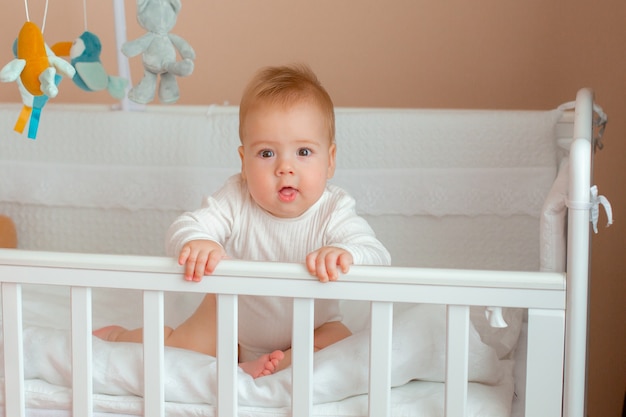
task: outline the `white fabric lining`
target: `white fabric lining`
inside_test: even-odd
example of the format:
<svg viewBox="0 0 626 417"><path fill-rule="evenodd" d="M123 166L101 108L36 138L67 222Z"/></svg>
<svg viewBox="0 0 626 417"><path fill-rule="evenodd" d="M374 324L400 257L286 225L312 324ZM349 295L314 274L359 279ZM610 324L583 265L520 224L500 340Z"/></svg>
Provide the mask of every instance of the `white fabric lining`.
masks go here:
<svg viewBox="0 0 626 417"><path fill-rule="evenodd" d="M555 168L549 167L513 168L463 168L339 169L332 181L346 189L356 198L358 211L364 214L431 215L435 216L492 214L505 216L524 214L538 217L550 183L556 175ZM0 166L0 201L53 207L118 208L133 210L191 210L198 207L202 196L215 192L234 171L224 168L82 165L4 161Z"/></svg>

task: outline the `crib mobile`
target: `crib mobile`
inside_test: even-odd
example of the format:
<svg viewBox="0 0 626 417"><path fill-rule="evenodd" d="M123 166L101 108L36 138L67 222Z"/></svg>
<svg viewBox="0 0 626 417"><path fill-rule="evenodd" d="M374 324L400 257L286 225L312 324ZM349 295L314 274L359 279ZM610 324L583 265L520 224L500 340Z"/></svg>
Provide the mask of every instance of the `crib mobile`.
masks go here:
<svg viewBox="0 0 626 417"><path fill-rule="evenodd" d="M102 46L98 36L87 30L87 13L86 0L83 0L85 31L72 42L59 42L50 47L45 43L43 35L49 0L46 0L42 29L30 21L28 3L24 0L26 21L13 45L14 58L0 70L0 82L16 82L22 99L23 106L13 130L22 134L28 123L28 138L36 139L42 110L49 99L57 96L59 84L63 76L71 78L78 87L87 92L106 90L114 98L119 100L126 96L128 80L122 77L108 75L100 59ZM173 28L182 5L180 0L137 0L137 22L149 32L138 38L124 43L120 51L129 58L142 54L144 73L142 80L128 92L128 99L140 104L147 104L153 100L160 76L159 95L160 102L171 104L177 101L180 95L176 76L190 76L194 68L195 51L183 38L168 32ZM181 61L176 60L176 51L183 57ZM71 63L66 61L59 56L69 56Z"/></svg>

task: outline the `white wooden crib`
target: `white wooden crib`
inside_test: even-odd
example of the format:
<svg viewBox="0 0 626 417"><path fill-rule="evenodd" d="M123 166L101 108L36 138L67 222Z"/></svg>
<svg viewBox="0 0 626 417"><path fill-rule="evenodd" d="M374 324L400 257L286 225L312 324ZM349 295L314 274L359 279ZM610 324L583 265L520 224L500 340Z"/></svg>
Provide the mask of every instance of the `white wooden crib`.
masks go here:
<svg viewBox="0 0 626 417"><path fill-rule="evenodd" d="M12 216L18 227L20 249L0 250L4 368L4 416L92 415L313 416L459 416L494 415L584 417L585 411L588 264L590 212L598 209L591 192L591 164L598 125L607 122L588 88L577 93L574 112L561 109L544 112L351 109L337 109L338 172L336 181L350 190L392 255L395 267L355 266L336 283L320 284L298 264L223 261L214 276L194 284L181 280L181 267L160 253L165 226L183 209L192 209L228 175L237 171L236 108L150 108L140 113L110 111L101 107L50 106L44 115L36 142L9 131L19 106L0 105L0 212ZM242 376L237 366L237 296L241 294L294 297L293 369L254 381ZM202 293L218 293L218 360L162 347L163 326L186 316ZM312 353L313 298L345 299L346 315L357 321L371 313L370 321L359 326L353 340L326 353ZM90 337L93 326L113 323L106 320L122 320L145 327L143 348L109 343ZM400 355L408 353L435 328L422 316L442 313L443 360L412 357L408 366ZM487 340L510 330L484 327L477 318L486 313L497 326L502 313L509 326L520 308L524 313L510 353L496 359ZM361 383L344 381L325 391L332 369L365 362L365 389L349 391ZM510 371L516 359L515 374L508 379L476 376L489 360ZM487 406L490 390L505 391L503 405ZM203 375L202 384L178 381L195 370ZM549 136L547 141L519 143L535 135ZM426 399L417 403L407 398L415 392ZM102 297L118 306L99 308ZM477 350L489 353L476 364ZM510 170L513 156L523 164ZM422 359L414 374L406 370ZM99 316L117 309L118 316ZM105 367L94 366L106 356ZM265 395L268 403L253 403ZM277 400L287 391L288 401Z"/></svg>

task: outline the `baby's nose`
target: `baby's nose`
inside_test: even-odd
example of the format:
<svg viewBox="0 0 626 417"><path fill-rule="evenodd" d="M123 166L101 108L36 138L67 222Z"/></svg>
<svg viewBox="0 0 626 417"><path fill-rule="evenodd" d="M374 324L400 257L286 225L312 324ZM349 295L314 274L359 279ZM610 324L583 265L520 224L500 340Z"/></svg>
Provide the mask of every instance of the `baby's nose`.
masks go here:
<svg viewBox="0 0 626 417"><path fill-rule="evenodd" d="M288 158L283 158L279 160L276 171L277 175L295 174L294 173L294 168L293 161L292 161Z"/></svg>

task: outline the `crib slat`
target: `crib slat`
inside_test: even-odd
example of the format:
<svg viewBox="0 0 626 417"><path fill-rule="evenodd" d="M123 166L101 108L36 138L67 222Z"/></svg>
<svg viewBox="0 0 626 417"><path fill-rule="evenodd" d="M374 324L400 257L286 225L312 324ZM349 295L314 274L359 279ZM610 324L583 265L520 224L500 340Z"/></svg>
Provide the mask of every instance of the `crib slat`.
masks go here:
<svg viewBox="0 0 626 417"><path fill-rule="evenodd" d="M238 400L237 380L238 362L238 300L236 295L222 294L217 294L217 301L217 372L218 381L217 390L217 402L218 410L217 415L222 416L237 416Z"/></svg>
<svg viewBox="0 0 626 417"><path fill-rule="evenodd" d="M469 306L448 305L447 308L447 330L446 353L446 372L445 395L445 417L462 417L466 415L468 382L469 346L469 316L470 310Z"/></svg>
<svg viewBox="0 0 626 417"><path fill-rule="evenodd" d="M313 357L314 335L314 299L308 299L296 298L293 302L293 325L292 348L292 415L307 417L312 415L313 381Z"/></svg>
<svg viewBox="0 0 626 417"><path fill-rule="evenodd" d="M92 333L92 308L91 289L84 287L71 287L71 324L72 346L72 379L73 415L90 417L93 413L93 388Z"/></svg>
<svg viewBox="0 0 626 417"><path fill-rule="evenodd" d="M393 315L393 304L388 302L371 302L370 363L369 388L369 417L390 416L391 393L390 389L391 385L391 363L392 341Z"/></svg>
<svg viewBox="0 0 626 417"><path fill-rule="evenodd" d="M561 310L548 310L528 309L528 330L526 383L525 416L532 416L540 415L548 417L562 416L562 400L563 392L562 388L565 335L565 313ZM566 414L571 417L577 414Z"/></svg>
<svg viewBox="0 0 626 417"><path fill-rule="evenodd" d="M25 417L24 369L23 342L22 321L22 296L21 285L12 283L2 283L2 310L4 354L5 392L5 416Z"/></svg>
<svg viewBox="0 0 626 417"><path fill-rule="evenodd" d="M144 369L144 415L149 416L164 416L164 304L163 291L143 291L143 318L144 322L143 339Z"/></svg>

